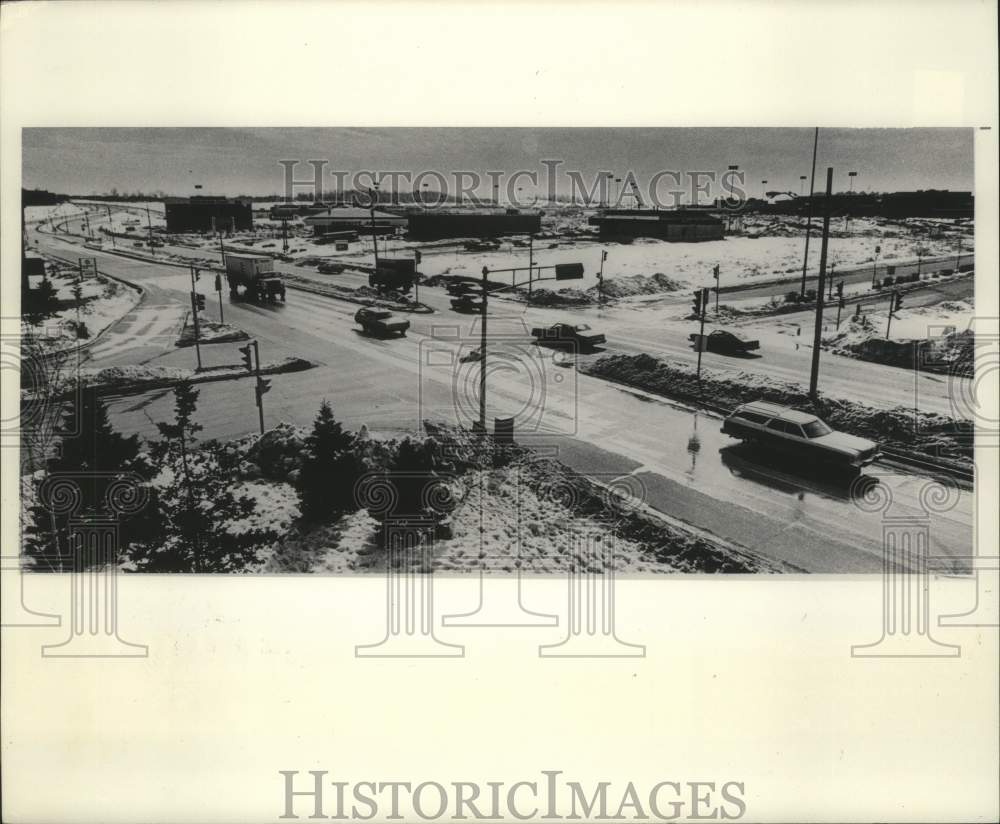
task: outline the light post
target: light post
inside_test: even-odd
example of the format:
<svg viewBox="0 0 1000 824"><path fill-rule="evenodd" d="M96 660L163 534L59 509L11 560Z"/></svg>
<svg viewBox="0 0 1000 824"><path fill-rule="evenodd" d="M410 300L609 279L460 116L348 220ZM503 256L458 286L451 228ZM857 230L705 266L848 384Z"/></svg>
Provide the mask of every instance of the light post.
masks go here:
<svg viewBox="0 0 1000 824"><path fill-rule="evenodd" d="M801 297L805 298L809 248L812 223L815 180L815 173L818 143L818 127L816 127L814 133L814 147L813 152L809 202L808 211L802 279L800 293ZM826 198L830 198L829 191ZM826 206L829 207L829 202L826 202Z"/></svg>
<svg viewBox="0 0 1000 824"><path fill-rule="evenodd" d="M479 383L480 387L479 400L479 419L476 427L481 434L486 435L486 375L488 303L489 285L488 276L491 272L487 266L483 266L481 283L482 297L480 312L481 323L480 364ZM583 278L584 268L582 263L564 263L535 267L540 271L544 269L554 269L554 276L549 278L539 278L538 281L577 279ZM525 285L513 282L516 272L523 270L523 266L511 268L492 270L494 274L512 272L512 282L510 286L500 287L493 291L504 291Z"/></svg>
<svg viewBox="0 0 1000 824"><path fill-rule="evenodd" d="M728 210L729 202L733 199L732 186L732 180L733 174L739 169L738 165L728 165L728 170L730 174L727 175L727 186L729 194L727 198L727 208ZM727 230L732 231L732 221L731 217L727 212Z"/></svg>
<svg viewBox="0 0 1000 824"><path fill-rule="evenodd" d="M807 178L806 174L799 177L800 183L800 198L804 193L804 183Z"/></svg>
<svg viewBox="0 0 1000 824"><path fill-rule="evenodd" d="M762 187L762 200L766 200L766 187L768 182L766 179L761 181Z"/></svg>
<svg viewBox="0 0 1000 824"><path fill-rule="evenodd" d="M876 245L873 266L873 274L872 287L873 289L877 288L877 262L880 252L880 245Z"/></svg>
<svg viewBox="0 0 1000 824"><path fill-rule="evenodd" d="M601 260L598 275L599 299L599 304L603 304L604 299L603 292L603 267L608 255L607 250L602 250Z"/></svg>
<svg viewBox="0 0 1000 824"><path fill-rule="evenodd" d="M848 171L849 183L849 192L853 193L854 178L858 175L858 171Z"/></svg>

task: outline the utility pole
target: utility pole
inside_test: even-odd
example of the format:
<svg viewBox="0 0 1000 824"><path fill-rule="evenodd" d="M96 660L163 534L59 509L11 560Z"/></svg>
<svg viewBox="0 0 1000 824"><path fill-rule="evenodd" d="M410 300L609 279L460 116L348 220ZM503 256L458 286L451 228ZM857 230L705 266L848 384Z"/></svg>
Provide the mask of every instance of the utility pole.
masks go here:
<svg viewBox="0 0 1000 824"><path fill-rule="evenodd" d="M109 225L108 229L112 242L113 248L116 248L116 242L114 230L113 225L113 221L111 207L109 206L107 207L108 213Z"/></svg>
<svg viewBox="0 0 1000 824"><path fill-rule="evenodd" d="M829 233L831 196L833 179L833 167L828 167L821 250L819 278L816 301L816 313L810 382L810 396L815 402L818 397L818 375L824 304L824 293Z"/></svg>
<svg viewBox="0 0 1000 824"><path fill-rule="evenodd" d="M147 204L146 209L147 218L148 238L148 243L152 255L155 256L155 248L153 245L153 241L152 230L149 206Z"/></svg>
<svg viewBox="0 0 1000 824"><path fill-rule="evenodd" d="M371 200L370 219L372 235L374 260L376 276L378 272L378 258L377 237L375 217L375 201L376 203L375 193L370 189Z"/></svg>
<svg viewBox="0 0 1000 824"><path fill-rule="evenodd" d="M196 282L198 278L198 273L193 264L189 265L191 281L191 306L194 330L196 355L197 361L197 371L202 371L202 364L200 352L200 332L198 312L198 296L196 288Z"/></svg>
<svg viewBox="0 0 1000 824"><path fill-rule="evenodd" d="M872 287L873 289L877 288L877 263L878 257L880 253L880 245L876 245L874 258L873 265L873 272Z"/></svg>
<svg viewBox="0 0 1000 824"><path fill-rule="evenodd" d="M419 305L419 279L420 275L417 266L422 262L422 256L420 250L414 249L414 275L415 303Z"/></svg>
<svg viewBox="0 0 1000 824"><path fill-rule="evenodd" d="M480 434L486 435L486 371L487 337L488 269L485 265L482 270L481 334L480 359L479 414L479 420ZM530 282L530 269L529 271L529 284Z"/></svg>
<svg viewBox="0 0 1000 824"><path fill-rule="evenodd" d="M833 297L834 285L834 280L835 264L831 262L830 269L828 279L828 300L832 301Z"/></svg>
<svg viewBox="0 0 1000 824"><path fill-rule="evenodd" d="M607 250L602 250L601 261L598 274L599 304L603 304L604 300L603 289L603 267L608 255Z"/></svg>
<svg viewBox="0 0 1000 824"><path fill-rule="evenodd" d="M700 321L700 328L697 347L698 354L697 359L697 381L700 391L701 385L701 373L702 353L705 346L704 330L706 310L710 295L709 288L696 289L694 306L696 314Z"/></svg>
<svg viewBox="0 0 1000 824"><path fill-rule="evenodd" d="M533 234L529 234L529 257L528 280L528 301L530 302L532 295L533 261Z"/></svg>
<svg viewBox="0 0 1000 824"><path fill-rule="evenodd" d="M218 235L220 247L220 254L223 268L225 268L226 264L225 252L224 248L223 239L221 232L219 232Z"/></svg>
<svg viewBox="0 0 1000 824"><path fill-rule="evenodd" d="M721 281L720 280L720 265L716 264L713 269L713 276L716 282L715 291L715 314L719 315L719 297Z"/></svg>
<svg viewBox="0 0 1000 824"><path fill-rule="evenodd" d="M810 186L810 191L805 246L805 250L800 295L804 299L806 291L806 282L809 248L813 213L816 160L818 143L818 127L816 127L814 134L814 145ZM829 210L829 201L827 204L827 213Z"/></svg>

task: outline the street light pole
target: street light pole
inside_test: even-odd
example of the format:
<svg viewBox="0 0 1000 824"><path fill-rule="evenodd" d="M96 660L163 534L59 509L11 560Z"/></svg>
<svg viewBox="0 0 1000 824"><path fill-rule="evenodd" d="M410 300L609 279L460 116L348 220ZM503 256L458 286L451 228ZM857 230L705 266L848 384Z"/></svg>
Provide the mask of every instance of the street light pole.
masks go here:
<svg viewBox="0 0 1000 824"><path fill-rule="evenodd" d="M812 163L812 175L810 185L810 191L807 223L805 245L805 249L800 296L804 299L806 291L806 283L810 238L813 213L813 206L815 175L816 160L818 141L818 127L816 126L814 134L814 147Z"/></svg>
<svg viewBox="0 0 1000 824"><path fill-rule="evenodd" d="M480 358L479 414L479 426L481 435L486 435L486 366L487 344L487 313L488 291L488 269L485 265L482 270L481 334Z"/></svg>
<svg viewBox="0 0 1000 824"><path fill-rule="evenodd" d="M816 312L809 393L811 400L816 401L818 397L818 375L824 304L824 293L829 233L831 196L833 179L833 168L828 166L821 249L819 280L816 299Z"/></svg>
<svg viewBox="0 0 1000 824"><path fill-rule="evenodd" d="M528 279L528 301L530 302L532 295L533 265L533 234L529 234L529 256Z"/></svg>

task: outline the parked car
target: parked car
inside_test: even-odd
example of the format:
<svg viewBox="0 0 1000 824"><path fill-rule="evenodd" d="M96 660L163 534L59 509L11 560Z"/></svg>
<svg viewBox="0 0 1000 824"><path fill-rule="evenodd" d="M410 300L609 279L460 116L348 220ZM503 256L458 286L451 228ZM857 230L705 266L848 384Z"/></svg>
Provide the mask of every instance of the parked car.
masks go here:
<svg viewBox="0 0 1000 824"><path fill-rule="evenodd" d="M704 351L730 355L741 355L760 348L759 340L746 340L728 331L719 329L705 336L706 341ZM699 341L702 336L698 333L692 333L688 336L697 351Z"/></svg>
<svg viewBox="0 0 1000 824"><path fill-rule="evenodd" d="M531 334L539 344L556 344L574 345L580 350L586 350L607 342L604 334L594 332L588 324L572 324L560 322L548 327L536 327L531 330Z"/></svg>
<svg viewBox="0 0 1000 824"><path fill-rule="evenodd" d="M768 402L756 401L740 406L725 419L721 431L742 441L757 443L766 448L803 458L811 463L820 463L856 473L879 458L880 450L878 444L867 439L835 431L815 415Z"/></svg>
<svg viewBox="0 0 1000 824"><path fill-rule="evenodd" d="M369 307L363 307L356 312L354 319L368 335L388 336L396 334L404 337L410 325L409 320L398 317L388 310Z"/></svg>
<svg viewBox="0 0 1000 824"><path fill-rule="evenodd" d="M462 280L460 281L452 281L448 283L446 290L449 295L459 296L475 290L481 285L471 280Z"/></svg>
<svg viewBox="0 0 1000 824"><path fill-rule="evenodd" d="M451 300L451 305L454 310L460 312L481 312L483 305L483 299L481 295L472 293L465 293Z"/></svg>

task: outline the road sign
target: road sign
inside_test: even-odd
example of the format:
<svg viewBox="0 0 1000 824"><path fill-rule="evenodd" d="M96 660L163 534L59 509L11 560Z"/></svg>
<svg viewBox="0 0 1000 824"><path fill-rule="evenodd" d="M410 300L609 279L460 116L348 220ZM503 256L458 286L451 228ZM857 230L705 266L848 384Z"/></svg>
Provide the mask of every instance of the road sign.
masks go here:
<svg viewBox="0 0 1000 824"><path fill-rule="evenodd" d="M98 277L97 264L96 258L79 258L79 273L80 279L86 279Z"/></svg>
<svg viewBox="0 0 1000 824"><path fill-rule="evenodd" d="M568 263L566 264L557 264L555 267L555 276L556 280L573 279L578 279L583 277L584 273L584 268L582 263Z"/></svg>

